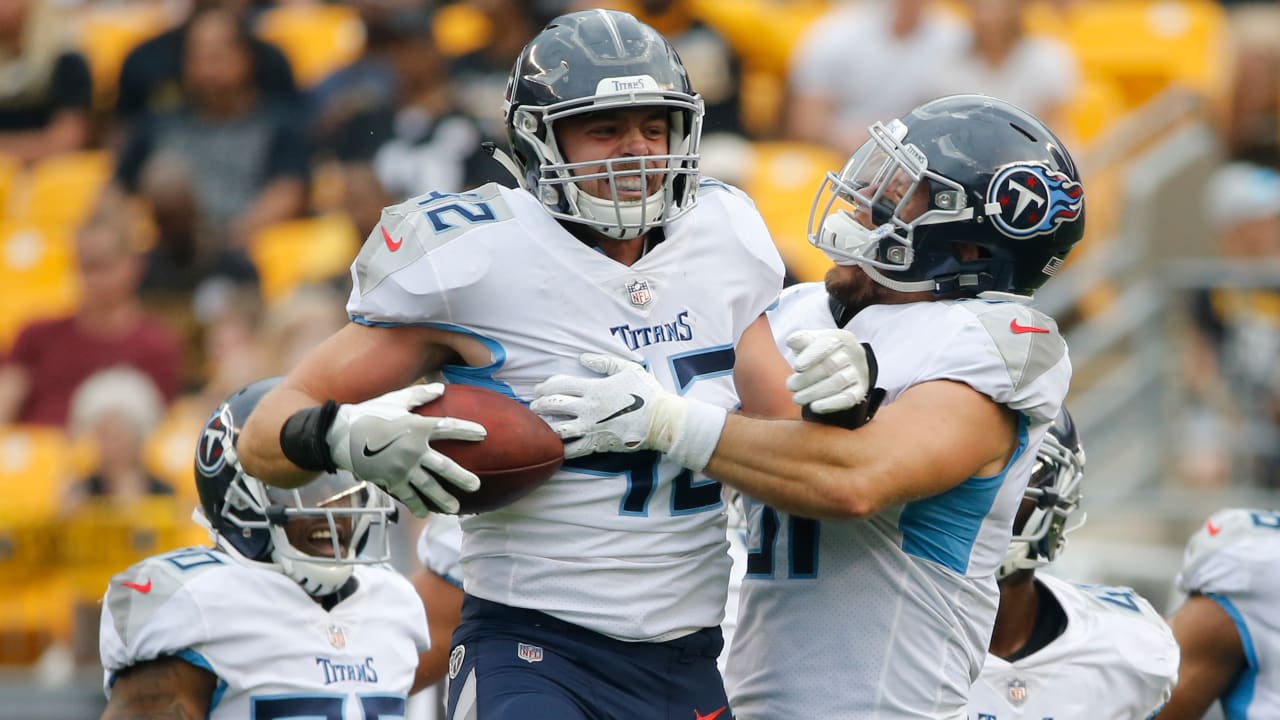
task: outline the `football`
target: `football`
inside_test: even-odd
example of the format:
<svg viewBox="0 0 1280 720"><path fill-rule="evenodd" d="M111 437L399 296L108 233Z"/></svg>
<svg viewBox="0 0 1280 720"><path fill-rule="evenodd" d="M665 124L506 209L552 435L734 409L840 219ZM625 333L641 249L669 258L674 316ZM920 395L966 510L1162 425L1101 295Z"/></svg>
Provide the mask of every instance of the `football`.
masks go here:
<svg viewBox="0 0 1280 720"><path fill-rule="evenodd" d="M431 446L479 476L481 487L473 493L454 492L460 503L458 514L473 514L497 509L522 497L550 478L564 460L564 444L547 423L521 403L497 392L470 385L449 384L439 398L413 410L420 415L434 417L451 417L474 421L484 425L487 431L486 439L478 442L443 440L433 442ZM426 502L435 510L434 503Z"/></svg>

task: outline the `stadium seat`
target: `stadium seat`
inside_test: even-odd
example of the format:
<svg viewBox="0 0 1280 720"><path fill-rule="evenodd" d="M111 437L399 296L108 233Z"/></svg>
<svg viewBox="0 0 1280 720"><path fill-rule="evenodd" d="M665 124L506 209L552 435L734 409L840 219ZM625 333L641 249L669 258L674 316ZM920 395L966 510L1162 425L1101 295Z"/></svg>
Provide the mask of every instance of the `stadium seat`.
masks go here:
<svg viewBox="0 0 1280 720"><path fill-rule="evenodd" d="M197 397L180 397L173 403L159 425L148 438L144 447L144 461L149 472L173 486L176 495L180 500L192 506L197 500L193 471L194 446L210 410Z"/></svg>
<svg viewBox="0 0 1280 720"><path fill-rule="evenodd" d="M801 281L820 280L830 264L823 254L808 243L806 234L809 214L815 193L827 171L839 171L844 159L839 154L824 147L794 142L759 142L753 144L753 157L743 189L755 201L792 276Z"/></svg>
<svg viewBox="0 0 1280 720"><path fill-rule="evenodd" d="M91 600L100 597L111 576L146 557L185 546L190 538L190 507L170 497L149 497L129 505L91 500L62 519L57 528L59 565L68 572L78 599Z"/></svg>
<svg viewBox="0 0 1280 720"><path fill-rule="evenodd" d="M0 425L0 496L5 499L0 505L0 521L13 523L42 521L52 517L59 507L71 472L69 442L60 429L19 425Z"/></svg>
<svg viewBox="0 0 1280 720"><path fill-rule="evenodd" d="M260 37L278 46L288 58L299 86L311 87L332 72L352 62L363 52L365 41L365 29L357 11L348 4L306 4L302 5L277 5L267 8L258 17L256 29Z"/></svg>
<svg viewBox="0 0 1280 720"><path fill-rule="evenodd" d="M15 583L0 596L0 665L32 665L50 645L56 642L67 643L71 640L73 615L73 595L71 582L63 574L46 568L40 577L27 582Z"/></svg>
<svg viewBox="0 0 1280 720"><path fill-rule="evenodd" d="M111 153L105 150L90 150L55 155L37 162L29 168L25 182L7 197L5 219L71 226L77 225L86 219L113 171Z"/></svg>
<svg viewBox="0 0 1280 720"><path fill-rule="evenodd" d="M736 0L730 3L719 0L692 0L693 13L721 33L743 58L748 70L764 70L784 78L795 46L810 25L829 9L830 3L819 0Z"/></svg>
<svg viewBox="0 0 1280 720"><path fill-rule="evenodd" d="M77 40L77 46L85 56L90 66L95 99L100 106L107 106L116 92L120 71L126 57L136 46L167 29L174 21L168 5L163 3L131 3L127 4L90 4L78 10L74 33Z"/></svg>
<svg viewBox="0 0 1280 720"><path fill-rule="evenodd" d="M263 229L251 240L249 254L260 276L263 297L268 303L285 296L301 283L322 281L346 274L359 248L358 232L344 215L333 214L319 217L282 222Z"/></svg>
<svg viewBox="0 0 1280 720"><path fill-rule="evenodd" d="M70 230L64 227L18 222L0 222L0 276L4 277L4 292L0 294L0 350L7 350L22 327L33 320L64 315L74 308L78 297L79 287L74 265L74 250Z"/></svg>
<svg viewBox="0 0 1280 720"><path fill-rule="evenodd" d="M1231 58L1229 29L1225 10L1213 0L1107 0L1103 2L1079 2L1067 9L1067 41L1077 54L1085 74L1107 78L1117 83L1129 108L1136 107L1173 83L1185 87L1219 103L1229 88Z"/></svg>
<svg viewBox="0 0 1280 720"><path fill-rule="evenodd" d="M1085 77L1074 98L1067 106L1067 119L1075 140L1087 144L1122 117L1126 111L1125 100L1122 92L1115 82L1102 77Z"/></svg>
<svg viewBox="0 0 1280 720"><path fill-rule="evenodd" d="M442 7L436 11L432 23L432 33L435 44L441 53L447 57L457 57L482 47L488 40L491 30L487 18L476 9L463 3L454 3Z"/></svg>

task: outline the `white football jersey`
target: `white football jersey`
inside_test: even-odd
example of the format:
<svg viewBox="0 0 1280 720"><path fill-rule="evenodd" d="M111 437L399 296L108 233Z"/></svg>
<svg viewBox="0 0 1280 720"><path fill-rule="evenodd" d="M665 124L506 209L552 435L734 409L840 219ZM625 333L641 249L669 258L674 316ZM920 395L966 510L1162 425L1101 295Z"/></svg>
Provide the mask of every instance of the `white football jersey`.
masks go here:
<svg viewBox="0 0 1280 720"><path fill-rule="evenodd" d="M209 715L210 720L311 717L351 720L402 716L420 653L430 647L425 612L413 586L390 567L356 566L357 590L327 612L283 573L241 562L223 552L204 547L191 547L148 558L112 578L104 598L100 628L100 652L108 697L116 673L132 665L162 656L177 656L216 675L217 683Z"/></svg>
<svg viewBox="0 0 1280 720"><path fill-rule="evenodd" d="M1058 600L1068 618L1064 633L1039 650L1012 663L989 654L978 681L973 687L969 702L969 720L1068 720L1087 717L1093 720L1138 720L1149 717L1168 701L1177 677L1180 650L1167 624L1146 600L1129 588L1079 585L1042 574L1036 578Z"/></svg>
<svg viewBox="0 0 1280 720"><path fill-rule="evenodd" d="M736 716L745 720L785 717L858 718L963 718L966 700L984 660L999 599L994 574L1009 544L1013 517L1021 501L1040 441L1062 404L1071 374L1065 344L1052 320L1027 306L1006 302L959 300L868 307L854 317L848 328L875 349L887 405L909 387L937 379L963 382L1018 413L1018 448L1003 472L989 477L975 477L942 494L892 507L865 519L832 522L793 517L756 502L749 502L749 557L735 642L729 657L727 683ZM779 344L795 330L835 327L823 285L814 282L789 288L768 316Z"/></svg>
<svg viewBox="0 0 1280 720"><path fill-rule="evenodd" d="M644 364L667 389L728 409L738 404L731 376L739 336L776 298L784 271L780 258L752 201L727 185L703 179L696 208L665 228L666 239L629 267L615 262L570 234L527 192L489 185L461 195L428 194L387 209L356 260L348 311L355 322L378 326L429 325L471 335L490 348L492 363L482 367L444 366L448 381L484 386L527 402L536 384L555 374L591 375L580 365L579 355L589 351L619 355ZM548 483L503 509L464 518L461 563L467 593L492 601L537 610L614 638L631 641L663 641L719 624L722 618L729 566L719 485L649 452L596 455L569 461Z"/></svg>
<svg viewBox="0 0 1280 720"><path fill-rule="evenodd" d="M1280 717L1280 601L1280 512L1254 509L1227 509L1214 514L1188 542L1183 567L1177 578L1177 589L1185 595L1201 594L1217 602L1235 623L1248 664L1221 699L1223 711L1229 720L1254 720Z"/></svg>

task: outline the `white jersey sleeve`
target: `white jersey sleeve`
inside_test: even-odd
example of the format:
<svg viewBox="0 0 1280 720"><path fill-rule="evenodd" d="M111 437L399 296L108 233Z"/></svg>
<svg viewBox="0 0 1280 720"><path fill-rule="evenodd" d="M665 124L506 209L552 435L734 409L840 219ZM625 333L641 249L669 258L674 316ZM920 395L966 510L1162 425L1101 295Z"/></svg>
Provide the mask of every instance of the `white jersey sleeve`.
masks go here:
<svg viewBox="0 0 1280 720"><path fill-rule="evenodd" d="M166 656L178 657L213 674L217 682L209 714L211 720L276 717L320 716L337 720L361 720L371 717L402 716L420 652L430 647L425 614L414 587L395 571L383 566L356 566L354 592L326 611L293 581L266 566L239 561L222 552L196 546L146 559L111 579L103 604L100 638L105 690L109 696L116 674L129 666Z"/></svg>
<svg viewBox="0 0 1280 720"><path fill-rule="evenodd" d="M970 720L1033 720L1086 717L1102 720L1130 720L1150 717L1167 702L1177 678L1179 655L1177 644L1165 622L1144 598L1128 588L1073 584L1041 573L1036 579L1054 595L1068 618L1066 628L1058 638L1030 655L1011 662L989 654L970 696L967 714Z"/></svg>
<svg viewBox="0 0 1280 720"><path fill-rule="evenodd" d="M418 558L422 565L435 574L462 590L463 584L460 563L462 532L459 520L456 516L433 514L419 534L417 545Z"/></svg>
<svg viewBox="0 0 1280 720"><path fill-rule="evenodd" d="M1225 711L1232 720L1280 717L1280 602L1280 512L1256 509L1226 509L1212 515L1187 543L1183 567L1175 583L1180 593L1203 595L1215 601L1233 620L1245 654L1246 668L1236 678L1221 699Z"/></svg>

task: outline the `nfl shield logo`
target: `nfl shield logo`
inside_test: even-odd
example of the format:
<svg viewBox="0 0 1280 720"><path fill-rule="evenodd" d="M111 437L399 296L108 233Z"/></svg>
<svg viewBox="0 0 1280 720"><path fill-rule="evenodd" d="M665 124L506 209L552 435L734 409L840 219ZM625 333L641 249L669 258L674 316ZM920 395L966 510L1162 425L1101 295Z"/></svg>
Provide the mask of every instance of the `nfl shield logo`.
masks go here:
<svg viewBox="0 0 1280 720"><path fill-rule="evenodd" d="M629 294L629 299L632 305L639 307L644 307L651 303L652 297L648 284L646 280L640 279L627 284L626 289Z"/></svg>
<svg viewBox="0 0 1280 720"><path fill-rule="evenodd" d="M1026 701L1028 693L1025 682L1016 679L1009 682L1008 687L1008 696L1011 703L1015 706L1020 706Z"/></svg>
<svg viewBox="0 0 1280 720"><path fill-rule="evenodd" d="M336 624L330 624L328 627L328 639L331 645L337 649L341 649L345 647L346 643L345 631L342 627Z"/></svg>
<svg viewBox="0 0 1280 720"><path fill-rule="evenodd" d="M518 643L517 656L521 659L530 663L541 662L543 659L543 648L525 643Z"/></svg>

